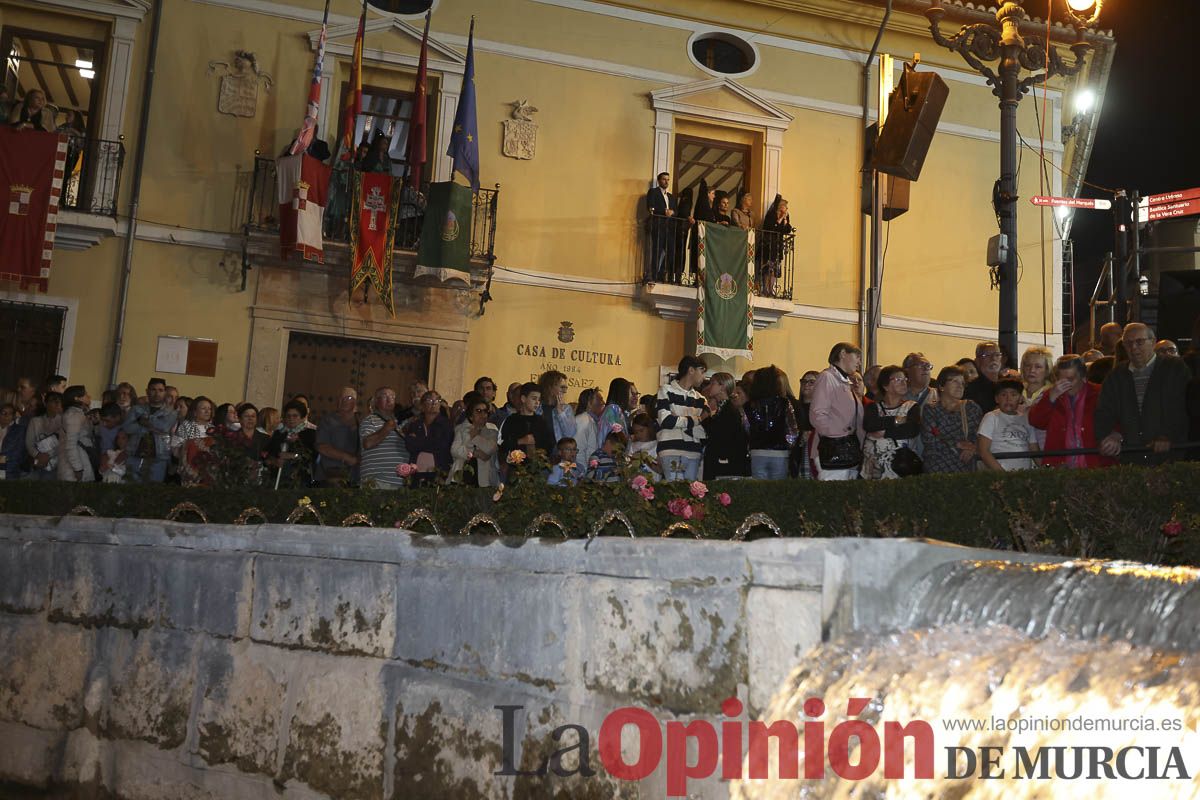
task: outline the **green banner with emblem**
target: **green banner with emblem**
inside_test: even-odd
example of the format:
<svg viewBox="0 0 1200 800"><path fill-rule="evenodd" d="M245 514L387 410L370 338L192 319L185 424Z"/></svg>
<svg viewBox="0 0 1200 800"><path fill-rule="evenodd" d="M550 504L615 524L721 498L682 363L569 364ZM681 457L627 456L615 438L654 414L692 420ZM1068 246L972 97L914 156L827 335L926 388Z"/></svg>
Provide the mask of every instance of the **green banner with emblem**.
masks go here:
<svg viewBox="0 0 1200 800"><path fill-rule="evenodd" d="M698 291L698 311L696 353L713 353L724 359L739 357L753 359L753 309L750 301L755 239L755 232L718 224L699 222L697 239Z"/></svg>
<svg viewBox="0 0 1200 800"><path fill-rule="evenodd" d="M444 282L454 280L469 283L473 196L470 188L454 182L432 183L429 188L414 276L432 275Z"/></svg>

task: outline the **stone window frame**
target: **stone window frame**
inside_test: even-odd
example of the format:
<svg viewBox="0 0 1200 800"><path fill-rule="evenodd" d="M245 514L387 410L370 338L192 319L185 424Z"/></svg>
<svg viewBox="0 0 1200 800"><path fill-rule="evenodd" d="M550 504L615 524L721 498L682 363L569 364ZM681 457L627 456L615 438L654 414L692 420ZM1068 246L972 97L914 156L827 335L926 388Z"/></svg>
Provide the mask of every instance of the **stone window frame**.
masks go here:
<svg viewBox="0 0 1200 800"><path fill-rule="evenodd" d="M719 127L734 123L763 133L763 153L751 155L761 157L763 166L763 196L760 200L760 207L765 209L780 190L784 135L795 118L726 76L693 83L661 88L650 93L651 107L655 114L652 176L673 169L675 117L679 115ZM759 113L747 112L735 112L707 107L691 101L691 97L709 92L715 89L729 92L759 109Z"/></svg>

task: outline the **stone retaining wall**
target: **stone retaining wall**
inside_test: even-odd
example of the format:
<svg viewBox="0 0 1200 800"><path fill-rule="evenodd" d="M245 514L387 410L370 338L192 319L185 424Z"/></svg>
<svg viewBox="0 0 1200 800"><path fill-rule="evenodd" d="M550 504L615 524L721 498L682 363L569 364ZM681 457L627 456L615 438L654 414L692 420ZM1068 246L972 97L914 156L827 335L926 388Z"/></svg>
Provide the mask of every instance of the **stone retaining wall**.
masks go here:
<svg viewBox="0 0 1200 800"><path fill-rule="evenodd" d="M36 787L59 786L71 797L110 792L120 798L419 798L423 799L665 797L663 768L641 783L619 783L600 768L595 741L605 714L625 705L646 708L661 720L720 719L720 701L736 694L754 715L810 647L840 632L885 625L909 586L938 562L978 556L975 551L921 541L775 539L744 543L604 537L587 541L428 537L391 530L283 526L233 527L126 520L0 516L0 780ZM592 777L496 777L503 764L501 705L524 707L514 716L515 766L535 768L549 751L578 741L571 731L556 745L549 736L557 726L575 723L589 730ZM700 787L698 797L722 797L726 785L714 780Z"/></svg>

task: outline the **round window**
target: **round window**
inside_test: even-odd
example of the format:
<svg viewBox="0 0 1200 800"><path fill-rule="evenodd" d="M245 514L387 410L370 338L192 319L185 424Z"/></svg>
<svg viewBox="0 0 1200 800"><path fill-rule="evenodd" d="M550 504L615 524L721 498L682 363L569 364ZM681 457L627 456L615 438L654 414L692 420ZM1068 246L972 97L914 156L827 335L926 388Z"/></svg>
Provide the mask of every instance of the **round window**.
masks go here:
<svg viewBox="0 0 1200 800"><path fill-rule="evenodd" d="M433 0L367 0L372 7L384 12L401 15L411 15L422 14L430 10L433 4Z"/></svg>
<svg viewBox="0 0 1200 800"><path fill-rule="evenodd" d="M690 54L694 62L703 69L714 74L727 75L744 75L753 70L757 63L757 53L750 43L733 35L725 33L705 33L694 36L690 43Z"/></svg>

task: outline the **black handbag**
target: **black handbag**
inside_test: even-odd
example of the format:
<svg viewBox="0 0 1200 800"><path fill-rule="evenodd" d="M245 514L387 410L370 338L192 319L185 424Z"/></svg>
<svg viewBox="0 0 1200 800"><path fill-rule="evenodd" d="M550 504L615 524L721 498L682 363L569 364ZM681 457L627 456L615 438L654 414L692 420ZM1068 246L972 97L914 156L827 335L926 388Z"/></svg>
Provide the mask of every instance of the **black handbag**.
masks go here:
<svg viewBox="0 0 1200 800"><path fill-rule="evenodd" d="M862 446L856 434L850 434L842 437L832 438L820 437L818 444L818 455L821 468L827 470L835 470L850 469L860 466L862 462Z"/></svg>
<svg viewBox="0 0 1200 800"><path fill-rule="evenodd" d="M891 462L892 471L899 477L907 477L921 474L923 470L923 458L907 446L902 446L893 451Z"/></svg>

